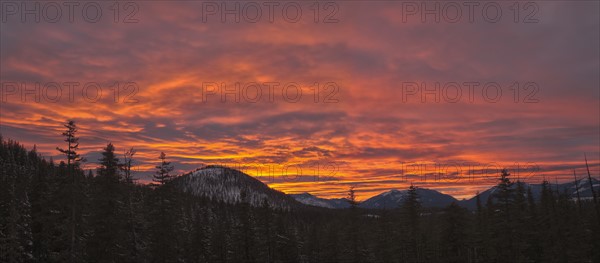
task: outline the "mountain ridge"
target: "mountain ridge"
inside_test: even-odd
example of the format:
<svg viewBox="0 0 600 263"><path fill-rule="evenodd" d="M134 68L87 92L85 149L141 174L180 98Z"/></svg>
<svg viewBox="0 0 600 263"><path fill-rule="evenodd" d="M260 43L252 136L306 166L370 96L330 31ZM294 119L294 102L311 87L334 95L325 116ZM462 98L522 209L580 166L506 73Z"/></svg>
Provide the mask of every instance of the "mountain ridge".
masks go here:
<svg viewBox="0 0 600 263"><path fill-rule="evenodd" d="M286 194L271 188L257 179L238 170L223 166L213 165L209 165L184 174L175 178L171 183L185 193L231 204L246 202L255 207L259 207L263 206L265 201L273 208L288 210L301 205L298 201Z"/></svg>
<svg viewBox="0 0 600 263"><path fill-rule="evenodd" d="M582 200L592 199L592 192L587 178L583 178L576 181L572 181L564 183L548 183L548 187L555 192L558 191L560 194L567 193L569 197L573 200L577 198L577 194L576 191L579 190L579 195ZM473 197L472 198L460 201L459 205L469 209L476 209L476 200L478 195L482 204L486 203L488 198L492 195L497 186L493 186ZM530 188L535 201L540 199L542 188L542 184L532 184L523 182L525 189ZM592 177L592 184L597 194L600 189L600 181ZM518 186L516 181L512 187L514 189ZM577 183L577 189L575 186Z"/></svg>
<svg viewBox="0 0 600 263"><path fill-rule="evenodd" d="M266 200L271 207L286 209L302 206L309 206L333 209L344 209L351 206L346 198L322 198L306 192L299 194L287 194L274 189L253 177L235 169L224 166L209 165L176 177L172 182L180 189L186 193L228 203L234 203L247 202L256 207L263 206ZM445 194L433 189L423 188L417 188L417 192L423 208L443 208L454 202L468 209L475 209L477 196L485 204L487 199L492 195L497 186L493 186L469 199L458 200L451 195ZM391 189L373 196L359 203L359 207L365 209L394 209L400 206L408 190ZM550 188L561 193L566 192L571 199L576 198L576 185L579 189L581 198L585 200L592 197L587 177L576 181L559 184L548 184ZM535 199L539 199L542 184L534 184L524 183L526 188L530 187ZM600 181L592 177L594 189L600 191Z"/></svg>

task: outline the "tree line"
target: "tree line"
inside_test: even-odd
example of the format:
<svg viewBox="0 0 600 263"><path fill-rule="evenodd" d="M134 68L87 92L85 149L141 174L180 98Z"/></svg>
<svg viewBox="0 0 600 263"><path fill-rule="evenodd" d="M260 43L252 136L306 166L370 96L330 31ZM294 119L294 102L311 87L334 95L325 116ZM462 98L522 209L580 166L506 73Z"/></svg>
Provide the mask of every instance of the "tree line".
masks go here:
<svg viewBox="0 0 600 263"><path fill-rule="evenodd" d="M82 169L76 125L71 121L65 124L65 148L56 148L66 159L58 163L41 157L35 147L29 151L17 142L0 137L0 262L13 262L600 262L600 220L597 200L572 200L569 194L555 189L545 180L542 184L541 196L537 199L523 182L512 181L506 169L501 172L495 192L486 200L477 200L477 210L470 211L454 203L443 209L425 208L420 205L416 187L411 186L400 207L384 210L359 209L354 187L348 193L350 208L337 210L309 207L287 210L275 209L266 201L258 208L245 201L246 193L242 192L241 203L229 204L182 193L169 182L174 179L173 166L161 152L151 185L137 184L131 170L136 151L130 148L122 157L117 155L114 145L110 143L104 148L96 172Z"/></svg>

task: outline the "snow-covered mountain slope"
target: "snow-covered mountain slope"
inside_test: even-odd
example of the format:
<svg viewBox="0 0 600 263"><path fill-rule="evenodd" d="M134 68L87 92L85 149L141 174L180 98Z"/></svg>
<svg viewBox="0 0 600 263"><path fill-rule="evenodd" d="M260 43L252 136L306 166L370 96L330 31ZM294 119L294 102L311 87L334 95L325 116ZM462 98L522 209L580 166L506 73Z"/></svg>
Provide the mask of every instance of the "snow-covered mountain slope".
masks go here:
<svg viewBox="0 0 600 263"><path fill-rule="evenodd" d="M577 191L579 191L579 194L582 199L592 199L592 188L587 178L583 178L576 181L559 185L559 189L562 189L573 198L577 198ZM592 177L592 185L596 193L596 195L600 195L600 181ZM541 184L540 187L541 189Z"/></svg>
<svg viewBox="0 0 600 263"><path fill-rule="evenodd" d="M589 181L587 177L578 180L561 184L553 184L551 183L547 186L555 192L557 191L561 194L566 193L571 199L575 200L577 197L577 189L579 193L581 200L587 200L592 199L592 193ZM542 190L542 184L532 184L524 183L524 189L530 188L533 196L535 200L539 200ZM479 194L480 200L482 205L486 204L488 198L497 190L495 186ZM469 209L476 209L476 196L470 199L461 201L460 205ZM600 194L600 181L592 177L592 184L597 195ZM516 183L512 185L516 189Z"/></svg>
<svg viewBox="0 0 600 263"><path fill-rule="evenodd" d="M407 191L405 190L402 191L394 189L372 197L359 204L359 207L367 209L391 209L399 207L402 203ZM300 202L307 205L315 206L334 209L342 209L347 208L350 206L347 199L344 198L332 199L319 198L308 193L301 194L289 195ZM452 196L444 194L434 190L417 188L417 193L419 196L419 200L423 207L444 207L453 202L458 202Z"/></svg>
<svg viewBox="0 0 600 263"><path fill-rule="evenodd" d="M290 196L301 203L307 205L327 208L334 209L339 209L348 208L350 205L347 199L343 198L330 199L320 198L312 195L308 193L304 193L300 194L291 194Z"/></svg>
<svg viewBox="0 0 600 263"><path fill-rule="evenodd" d="M349 204L345 198L331 199L319 198L308 193L288 195L270 188L258 180L237 170L220 166L208 166L178 177L172 182L184 192L199 196L203 196L215 201L220 201L228 203L242 203L242 192L246 196L244 201L256 207L263 206L265 199L272 208L288 209L305 205L336 209L348 208ZM458 202L454 197L429 189L417 188L417 193L422 206L426 208L437 207L445 207L455 201L462 206L471 209L475 209L476 203L476 197ZM359 207L367 209L392 209L400 206L407 191L394 189L372 197L360 203ZM567 193L572 198L576 198L576 184L582 200L591 199L592 192L587 178L583 178L575 182L571 182L560 184L548 184L552 189L561 193ZM539 198L542 188L541 184L525 184L525 188L530 187L535 199ZM494 193L496 186L491 188L479 194L482 204L486 203L487 199ZM597 194L600 194L600 181L592 178L592 183Z"/></svg>
<svg viewBox="0 0 600 263"><path fill-rule="evenodd" d="M234 169L220 166L207 166L176 178L172 183L184 192L197 196L205 197L215 201L220 201L232 204L237 203L246 202L253 206L258 207L263 206L265 199L270 206L286 210L301 205L296 200L281 192L272 189L258 180L246 174ZM245 200L242 200L242 195L245 195Z"/></svg>
<svg viewBox="0 0 600 263"><path fill-rule="evenodd" d="M359 204L359 207L371 209L391 209L399 207L402 203L408 191L406 190L398 190L394 189L370 198ZM444 207L452 203L458 201L453 197L434 190L422 188L417 188L417 192L419 200L422 206L427 208L436 207Z"/></svg>

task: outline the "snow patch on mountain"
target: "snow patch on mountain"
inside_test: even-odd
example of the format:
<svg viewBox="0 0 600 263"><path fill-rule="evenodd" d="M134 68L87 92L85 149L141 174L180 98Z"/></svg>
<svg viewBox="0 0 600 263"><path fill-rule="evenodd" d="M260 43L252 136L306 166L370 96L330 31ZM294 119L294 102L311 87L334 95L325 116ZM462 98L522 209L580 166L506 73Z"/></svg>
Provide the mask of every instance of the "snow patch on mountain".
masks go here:
<svg viewBox="0 0 600 263"><path fill-rule="evenodd" d="M301 203L307 205L320 207L333 209L348 208L350 205L347 199L343 198L335 199L326 199L317 197L308 193L303 193L301 194L291 194L290 196Z"/></svg>
<svg viewBox="0 0 600 263"><path fill-rule="evenodd" d="M409 190L401 190L394 189L372 197L359 204L359 207L371 209L392 209L400 207L408 191ZM458 201L453 197L434 190L422 188L417 188L418 199L423 207L429 208L434 207L444 207L452 203Z"/></svg>
<svg viewBox="0 0 600 263"><path fill-rule="evenodd" d="M231 204L246 202L253 206L258 207L263 206L266 200L270 207L281 208L286 210L298 205L296 201L283 193L270 188L258 180L246 174L234 169L220 166L208 166L183 175L175 179L173 183L184 192L197 196L202 196L214 201L219 201Z"/></svg>
<svg viewBox="0 0 600 263"><path fill-rule="evenodd" d="M588 178L582 178L575 181L559 184L548 183L548 188L555 192L557 191L561 194L565 193L568 194L571 200L577 200L577 191L579 191L580 200L589 200L593 198L589 180ZM542 190L542 184L535 184L523 183L524 188L526 189L530 188L533 196L535 200L539 200ZM487 190L480 193L479 195L482 205L486 204L488 199L493 195L497 187L495 186ZM476 209L476 200L477 196L470 199L461 201L460 205L469 209ZM598 193L600 192L600 181L592 177L591 179L594 190ZM517 184L515 182L512 186L513 190L516 188Z"/></svg>

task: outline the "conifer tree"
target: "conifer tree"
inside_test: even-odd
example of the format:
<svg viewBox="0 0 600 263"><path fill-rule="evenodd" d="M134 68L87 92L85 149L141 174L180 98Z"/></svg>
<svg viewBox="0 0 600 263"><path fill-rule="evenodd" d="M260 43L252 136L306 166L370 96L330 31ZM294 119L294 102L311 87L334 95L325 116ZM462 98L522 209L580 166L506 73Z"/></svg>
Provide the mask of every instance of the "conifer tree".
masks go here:
<svg viewBox="0 0 600 263"><path fill-rule="evenodd" d="M156 166L157 170L155 174L154 175L153 181L158 184L163 185L170 181L172 179L172 175L170 174L174 169L173 164L172 166L170 162L166 161L166 156L164 152L161 152L159 158L161 162L158 166Z"/></svg>
<svg viewBox="0 0 600 263"><path fill-rule="evenodd" d="M401 260L406 261L421 261L421 257L419 239L421 235L420 226L420 220L421 206L416 187L411 184L404 198L401 209L402 215L402 223L405 235L404 236L404 249L401 249Z"/></svg>
<svg viewBox="0 0 600 263"><path fill-rule="evenodd" d="M122 187L124 192L123 195L124 210L123 214L125 227L123 241L125 249L125 253L123 256L123 260L128 261L132 261L139 258L143 246L143 242L141 239L141 233L145 223L142 215L143 211L140 209L143 201L140 197L139 187L135 183L132 169L134 162L134 156L137 151L133 148L131 148L123 154L123 162L119 164L122 174L122 179L124 183Z"/></svg>
<svg viewBox="0 0 600 263"><path fill-rule="evenodd" d="M237 242L239 240L241 249L240 260L248 262L255 261L253 254L253 246L255 242L254 238L253 219L250 207L250 201L246 189L242 189L240 193L240 203L238 208L239 212L239 222L237 228Z"/></svg>
<svg viewBox="0 0 600 263"><path fill-rule="evenodd" d="M349 204L351 209L356 209L358 204L358 203L356 200L355 191L355 187L353 186L351 186L348 191L347 198Z"/></svg>
<svg viewBox="0 0 600 263"><path fill-rule="evenodd" d="M349 205L349 221L346 232L347 239L346 239L349 243L349 253L346 253L349 257L347 261L351 261L358 262L363 261L363 256L361 252L360 243L361 238L359 225L359 215L357 210L358 204L355 193L355 187L351 186L348 191L347 198Z"/></svg>
<svg viewBox="0 0 600 263"><path fill-rule="evenodd" d="M97 170L97 175L93 181L94 189L92 197L92 201L94 208L92 211L91 221L92 233L88 245L88 255L90 260L94 260L111 262L118 261L118 255L123 254L122 237L118 234L122 233L123 228L122 215L123 205L121 200L122 196L119 171L120 165L115 153L115 148L111 142L105 148L99 161L100 165Z"/></svg>
<svg viewBox="0 0 600 263"><path fill-rule="evenodd" d="M260 228L258 233L261 238L257 239L261 242L261 247L259 251L260 255L259 261L264 262L273 262L274 249L273 242L274 238L273 223L273 216L272 209L269 204L268 200L265 198L262 203L260 210Z"/></svg>
<svg viewBox="0 0 600 263"><path fill-rule="evenodd" d="M487 220L487 214L484 207L481 202L480 192L478 191L475 196L476 200L475 221L473 237L472 242L472 258L477 261L485 259L486 245L488 241Z"/></svg>
<svg viewBox="0 0 600 263"><path fill-rule="evenodd" d="M513 211L515 196L515 190L513 187L513 183L510 179L510 174L507 169L502 169L499 180L491 199L492 200L488 209L490 209L491 217L490 226L493 234L490 241L491 241L493 245L494 257L503 261L514 261L513 246L515 231L515 226L512 213Z"/></svg>
<svg viewBox="0 0 600 263"><path fill-rule="evenodd" d="M467 211L454 202L453 202L444 210L442 230L442 236L445 259L450 262L457 262L464 261L467 251Z"/></svg>
<svg viewBox="0 0 600 263"><path fill-rule="evenodd" d="M80 261L83 255L83 248L78 244L81 244L83 222L82 221L82 210L80 202L83 196L79 173L81 172L79 168L80 163L86 161L78 154L79 144L79 138L75 135L78 131L77 127L74 121L70 120L65 124L63 125L67 130L61 134L65 137L65 142L67 142L67 148L63 148L57 147L56 149L66 156L67 164L66 163L67 177L68 199L70 214L68 232L68 240L69 248L67 258L68 261L73 262Z"/></svg>
<svg viewBox="0 0 600 263"><path fill-rule="evenodd" d="M174 170L174 166L170 162L166 161L166 155L162 151L159 157L161 163L156 166L156 171L153 178L155 189L153 193L153 202L151 205L151 220L150 218L151 238L150 244L151 256L158 262L166 262L178 258L179 248L177 242L173 242L178 238L177 233L179 218L176 217L179 210L177 199L178 195L175 192L172 185L167 184L174 177L169 173Z"/></svg>
<svg viewBox="0 0 600 263"><path fill-rule="evenodd" d="M10 141L6 144L2 141L2 148L7 147L11 148L0 156L0 261L7 262L28 262L34 259L32 247L33 243L33 239L31 227L31 207L27 193L28 188L30 184L30 168L25 150L15 142Z"/></svg>
<svg viewBox="0 0 600 263"><path fill-rule="evenodd" d="M74 121L70 120L72 121L67 121L67 123L63 125L67 130L61 134L65 137L65 142L67 142L67 148L65 149L59 147L55 148L60 152L66 155L67 161L67 165L70 169L72 167L79 168L80 163L84 161L84 158L81 158L77 151L79 147L79 138L75 136L78 131L77 127Z"/></svg>

